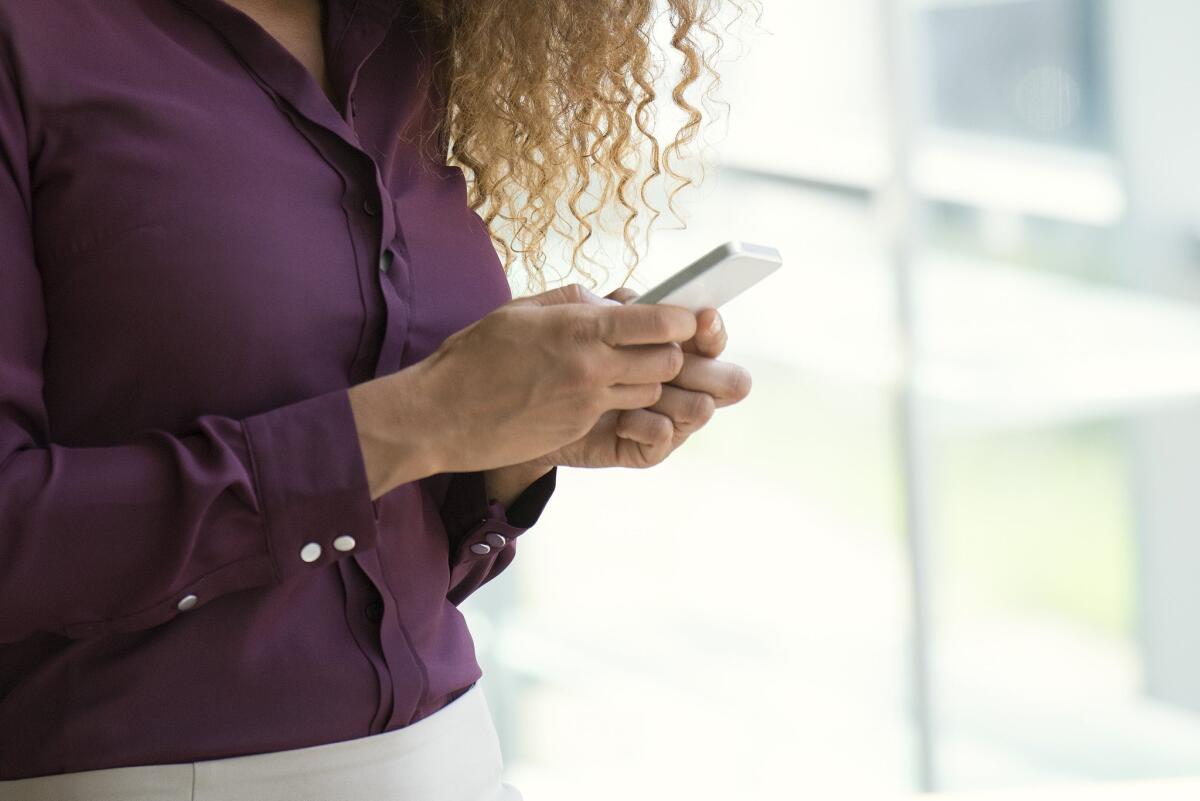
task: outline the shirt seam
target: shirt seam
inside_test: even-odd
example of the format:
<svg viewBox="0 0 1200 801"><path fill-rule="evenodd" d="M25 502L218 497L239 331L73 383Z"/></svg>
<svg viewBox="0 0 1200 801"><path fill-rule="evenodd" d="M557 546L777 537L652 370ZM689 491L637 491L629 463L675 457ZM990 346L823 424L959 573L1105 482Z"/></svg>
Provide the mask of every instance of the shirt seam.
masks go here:
<svg viewBox="0 0 1200 801"><path fill-rule="evenodd" d="M139 617L156 610L165 604L164 600L128 613L119 615L79 621L63 624L62 628L76 628L80 626L94 626L98 624L114 625L132 618ZM249 557L244 557L224 564L199 576L188 582L186 586L191 587L231 568L245 562L249 559L262 559L261 554Z"/></svg>
<svg viewBox="0 0 1200 801"><path fill-rule="evenodd" d="M241 427L243 438L247 445L247 451L251 467L252 484L251 488L263 519L263 523L267 548L276 582L281 581L278 559L275 553L273 531L267 504L265 502L261 489L262 478L255 455L255 445L248 423L243 422Z"/></svg>
<svg viewBox="0 0 1200 801"><path fill-rule="evenodd" d="M417 649L405 625L399 621L397 626L418 669L421 681L421 685L413 715L421 709L431 685L426 666L421 651ZM410 716L410 720L404 721L401 726L409 725L412 721ZM389 585L388 590L395 601L395 598ZM393 698L393 716L395 711L395 698Z"/></svg>
<svg viewBox="0 0 1200 801"><path fill-rule="evenodd" d="M340 568L338 574L343 590L343 596L346 600L345 614L343 616L347 630L356 647L368 664L378 683L382 684L379 668L360 642L356 631L350 620L351 609L353 605L350 598L351 594L344 572ZM366 734L370 735L374 733L372 725L374 714L371 720L367 721ZM381 698L383 694L383 687L379 686L379 693ZM386 717L382 722L383 727L386 728L387 721Z"/></svg>

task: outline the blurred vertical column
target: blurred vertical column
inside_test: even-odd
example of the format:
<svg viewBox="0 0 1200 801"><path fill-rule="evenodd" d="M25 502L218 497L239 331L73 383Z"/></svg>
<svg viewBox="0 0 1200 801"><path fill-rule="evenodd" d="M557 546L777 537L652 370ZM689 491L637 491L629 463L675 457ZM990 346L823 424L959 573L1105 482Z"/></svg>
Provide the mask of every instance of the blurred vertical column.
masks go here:
<svg viewBox="0 0 1200 801"><path fill-rule="evenodd" d="M921 102L918 93L915 37L917 30L909 0L880 0L888 122L891 174L877 196L894 274L899 364L895 394L895 412L899 477L903 498L903 530L908 548L912 610L909 671L912 712L916 733L916 776L919 789L930 792L937 788L935 719L932 693L931 656L932 611L928 514L929 458L922 405L916 378L920 357L919 321L914 309L915 264L921 237L921 207L914 189L912 168Z"/></svg>
<svg viewBox="0 0 1200 801"><path fill-rule="evenodd" d="M1115 141L1123 167L1129 203L1123 234L1122 271L1129 284L1159 294L1200 301L1200 247L1197 240L1200 221L1200 54L1194 37L1200 28L1200 4L1192 0L1110 0L1108 33L1111 58ZM1128 443L1137 518L1139 618L1145 680L1148 693L1159 700L1200 711L1200 604L1200 400L1166 405L1130 418Z"/></svg>

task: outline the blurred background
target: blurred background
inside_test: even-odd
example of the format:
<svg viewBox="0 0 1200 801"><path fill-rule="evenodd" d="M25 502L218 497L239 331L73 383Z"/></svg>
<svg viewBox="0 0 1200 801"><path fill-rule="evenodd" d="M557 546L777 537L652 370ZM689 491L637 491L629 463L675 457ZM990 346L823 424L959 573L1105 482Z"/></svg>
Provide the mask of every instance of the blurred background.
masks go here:
<svg viewBox="0 0 1200 801"><path fill-rule="evenodd" d="M557 493L508 571L466 603L512 782L534 798L810 799L815 793L990 789L1035 784L1200 775L1200 204L1199 3L1185 0L763 0L763 18L722 53L722 122L706 133L711 167L702 188L678 196L688 227L658 232L633 285L639 292L729 238L769 244L783 251L785 267L723 310L731 338L726 357L751 369L755 389L652 471L561 471Z"/></svg>

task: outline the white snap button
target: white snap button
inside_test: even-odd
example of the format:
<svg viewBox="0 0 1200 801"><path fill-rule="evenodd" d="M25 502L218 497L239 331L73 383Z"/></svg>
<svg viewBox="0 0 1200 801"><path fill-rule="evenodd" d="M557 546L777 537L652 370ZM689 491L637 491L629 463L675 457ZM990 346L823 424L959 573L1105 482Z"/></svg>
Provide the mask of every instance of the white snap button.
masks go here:
<svg viewBox="0 0 1200 801"><path fill-rule="evenodd" d="M485 555L491 552L491 548L489 545L482 543L475 543L470 546L470 550L477 555Z"/></svg>
<svg viewBox="0 0 1200 801"><path fill-rule="evenodd" d="M303 547L300 552L300 556L303 561L311 563L315 561L321 556L322 548L318 543L310 542Z"/></svg>
<svg viewBox="0 0 1200 801"><path fill-rule="evenodd" d="M495 548L503 548L507 542L506 538L498 532L488 532L486 535L486 539L489 545Z"/></svg>
<svg viewBox="0 0 1200 801"><path fill-rule="evenodd" d="M333 545L336 550L344 552L352 550L356 545L356 541L351 535L341 535L333 541Z"/></svg>
<svg viewBox="0 0 1200 801"><path fill-rule="evenodd" d="M198 600L197 596L193 594L188 594L181 599L177 604L177 608L182 611L190 610L195 606Z"/></svg>

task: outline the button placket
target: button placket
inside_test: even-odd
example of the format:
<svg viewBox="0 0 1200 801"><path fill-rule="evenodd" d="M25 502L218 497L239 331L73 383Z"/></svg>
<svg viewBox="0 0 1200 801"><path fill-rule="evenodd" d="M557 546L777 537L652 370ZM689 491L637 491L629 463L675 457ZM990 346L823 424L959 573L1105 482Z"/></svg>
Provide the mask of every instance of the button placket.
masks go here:
<svg viewBox="0 0 1200 801"><path fill-rule="evenodd" d="M401 251L397 252L389 247L387 278L382 270L376 273L382 296L386 315L383 328L383 333L373 370L375 377L400 370L403 365L403 354L408 338L408 329L411 319L409 303L410 293L410 273Z"/></svg>

